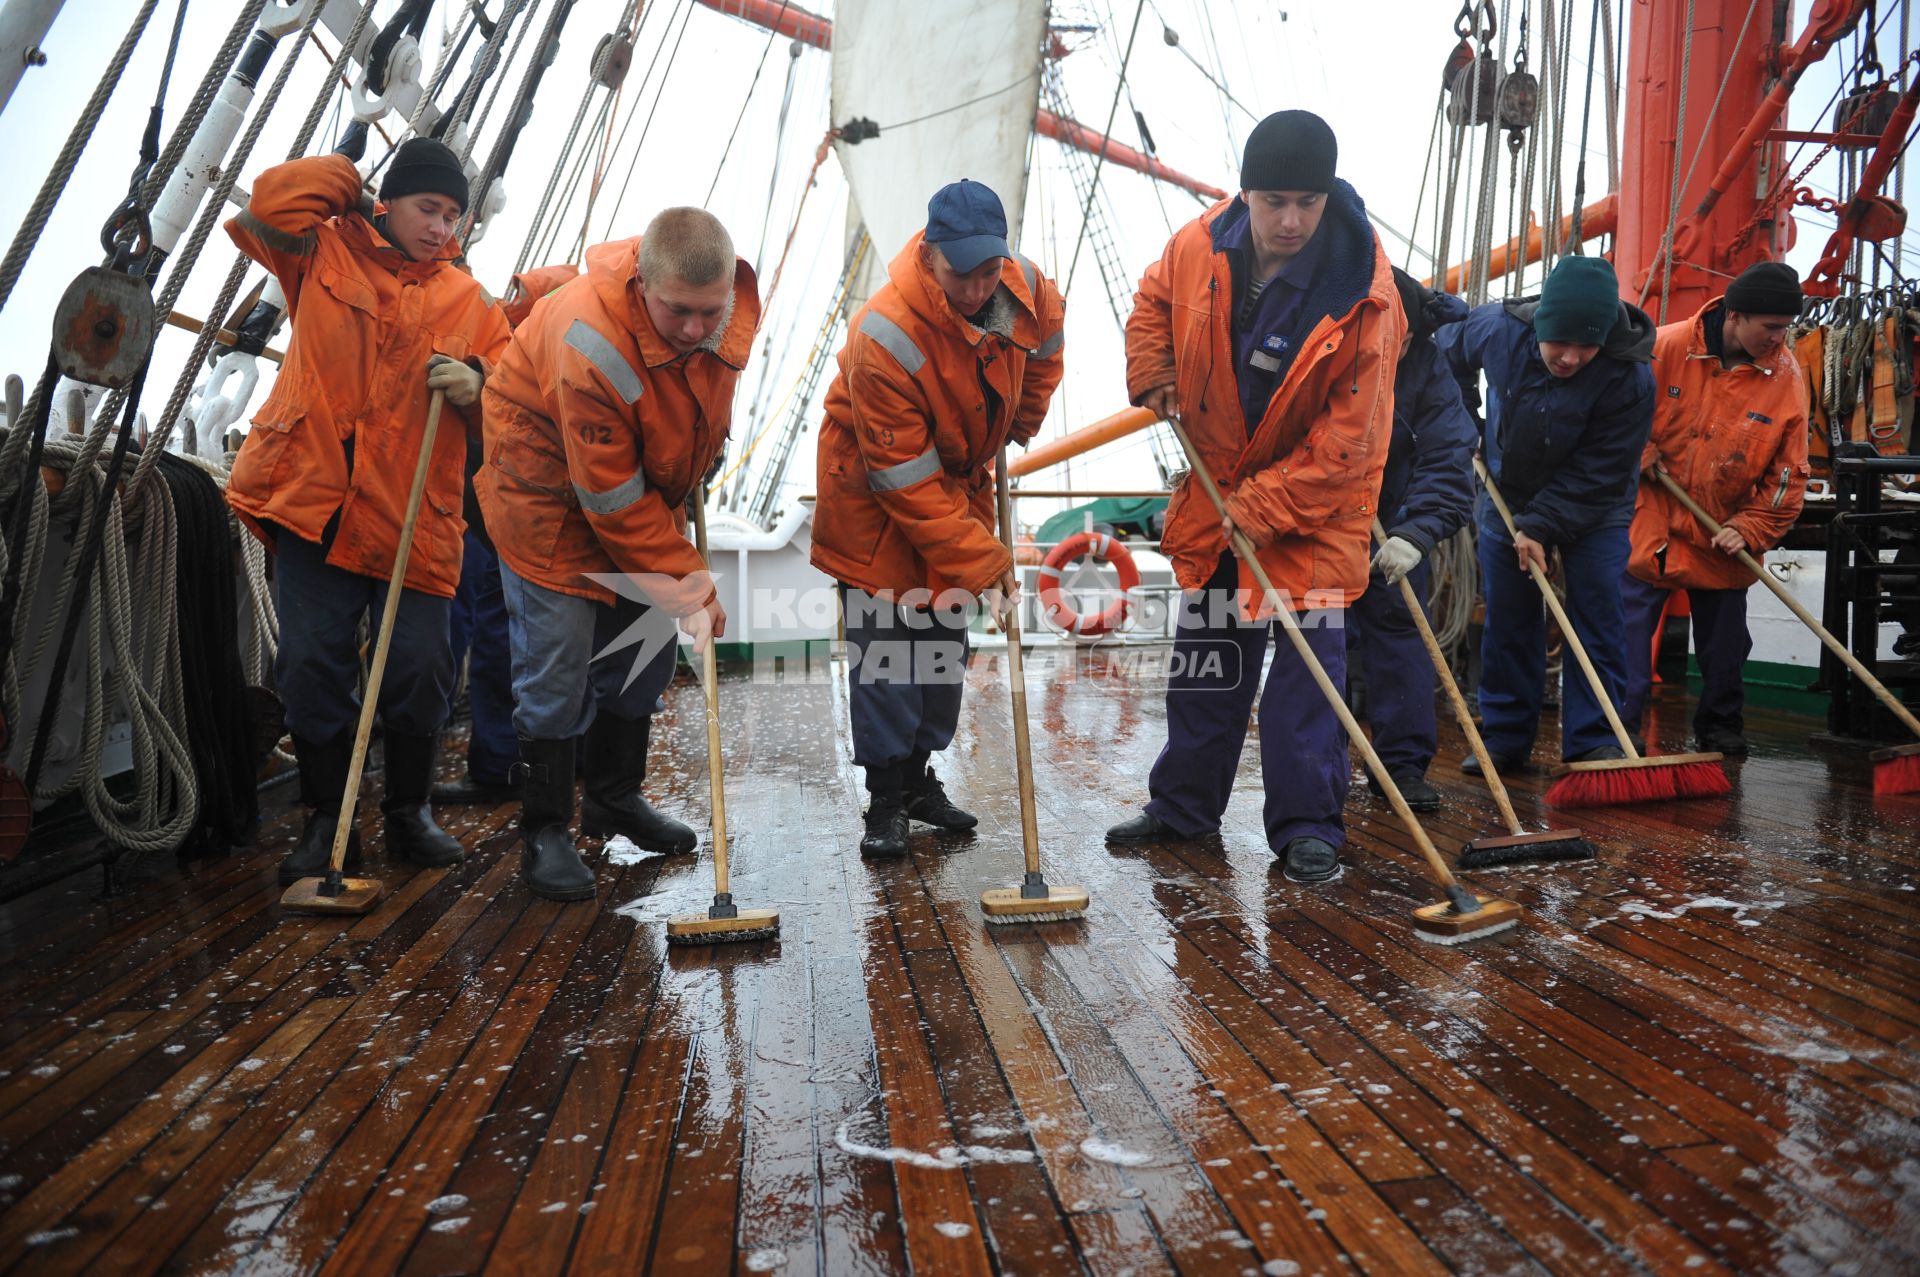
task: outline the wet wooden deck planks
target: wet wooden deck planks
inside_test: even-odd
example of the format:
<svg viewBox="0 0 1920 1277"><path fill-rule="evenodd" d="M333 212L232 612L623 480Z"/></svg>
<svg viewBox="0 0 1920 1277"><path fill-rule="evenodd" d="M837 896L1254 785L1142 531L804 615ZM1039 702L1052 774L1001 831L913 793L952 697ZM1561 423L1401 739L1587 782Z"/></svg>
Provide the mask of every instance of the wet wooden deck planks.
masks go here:
<svg viewBox="0 0 1920 1277"><path fill-rule="evenodd" d="M1051 873L1093 891L1086 921L1043 928L985 926L975 903L981 889L1018 881L1019 829L1001 665L983 652L944 777L982 824L970 838L917 833L910 861L871 865L858 859L860 780L844 741L844 692L829 679L728 680L723 694L737 898L782 911L778 942L685 951L664 946L662 920L709 902L708 862L663 856L601 869L599 899L571 907L533 900L520 886L510 807L441 813L473 851L455 870L390 878L391 895L366 919L284 917L270 867L298 821L275 808L258 852L163 877L106 901L92 878L54 886L0 913L0 1269L25 1273L1055 1273L1873 1273L1920 1270L1920 798L1872 799L1861 760L1804 746L1809 723L1756 711L1731 800L1559 814L1605 849L1598 863L1482 876L1529 911L1517 933L1457 949L1412 942L1409 910L1433 898L1405 829L1355 785L1346 878L1314 892L1284 882L1261 836L1257 747L1249 747L1222 835L1188 845L1109 851L1101 831L1136 807L1165 730L1157 683L1113 660L1032 661L1041 834ZM704 825L704 732L688 688L657 731L650 796ZM1486 793L1458 775L1459 739L1448 731L1432 775L1449 801L1429 827L1447 850L1498 825ZM1664 699L1653 730L1685 723L1681 705ZM1534 816L1541 777L1513 784Z"/></svg>

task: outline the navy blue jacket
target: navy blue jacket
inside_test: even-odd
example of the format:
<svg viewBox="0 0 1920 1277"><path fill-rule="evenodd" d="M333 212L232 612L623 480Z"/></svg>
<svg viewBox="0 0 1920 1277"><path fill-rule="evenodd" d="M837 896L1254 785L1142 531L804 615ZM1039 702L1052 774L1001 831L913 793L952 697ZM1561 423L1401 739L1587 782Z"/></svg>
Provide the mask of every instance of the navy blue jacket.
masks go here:
<svg viewBox="0 0 1920 1277"><path fill-rule="evenodd" d="M1619 320L1598 355L1574 376L1562 379L1551 375L1541 358L1532 323L1538 299L1476 306L1463 322L1443 328L1437 340L1469 410L1480 410L1479 376L1484 370L1489 390L1481 432L1482 451L1520 530L1543 544L1561 544L1603 528L1629 525L1633 516L1641 453L1651 433L1655 386L1650 365L1656 326L1642 310L1622 302Z"/></svg>
<svg viewBox="0 0 1920 1277"><path fill-rule="evenodd" d="M1429 329L1459 323L1469 312L1464 302L1450 295L1429 293L1425 306L1426 322L1397 366L1392 437L1378 504L1388 535L1402 537L1426 554L1465 525L1471 514L1474 488L1471 461L1477 440L1476 424L1462 401L1460 391Z"/></svg>

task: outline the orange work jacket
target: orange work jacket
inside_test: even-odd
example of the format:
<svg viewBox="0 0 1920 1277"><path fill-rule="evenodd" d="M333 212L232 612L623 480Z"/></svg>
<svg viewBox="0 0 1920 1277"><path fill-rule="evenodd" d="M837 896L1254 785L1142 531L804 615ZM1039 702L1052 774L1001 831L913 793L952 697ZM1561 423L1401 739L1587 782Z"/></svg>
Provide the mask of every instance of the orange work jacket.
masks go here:
<svg viewBox="0 0 1920 1277"><path fill-rule="evenodd" d="M528 317L537 301L579 276L579 268L570 262L532 268L514 275L507 293L502 297L500 305L510 327L516 328Z"/></svg>
<svg viewBox="0 0 1920 1277"><path fill-rule="evenodd" d="M920 233L890 263L888 281L851 321L819 435L811 562L840 582L895 599L923 589L931 598L950 588L977 595L1010 570L1012 560L998 536L992 463L1007 440L1024 443L1036 435L1062 374L1064 303L1056 287L1024 256L1003 260L1000 281L977 326L956 312L922 260Z"/></svg>
<svg viewBox="0 0 1920 1277"><path fill-rule="evenodd" d="M226 492L228 503L269 544L268 522L317 543L337 511L340 521L326 560L335 567L385 581L391 575L430 400L425 381L428 359L439 353L489 370L510 337L506 321L481 286L447 260L412 262L355 210L361 197L361 177L350 160L333 155L299 159L268 169L254 183L247 208L225 226L242 251L274 272L287 299L291 330L285 361L235 460ZM449 403L442 414L404 586L444 598L456 594L462 557L465 436L479 421Z"/></svg>
<svg viewBox="0 0 1920 1277"><path fill-rule="evenodd" d="M1647 472L1657 460L1680 486L1721 523L1738 530L1755 556L1779 543L1801 513L1808 474L1809 441L1806 386L1793 351L1784 343L1763 360L1726 367L1707 347L1705 321L1723 303L1715 299L1692 318L1663 326L1657 330L1653 360L1657 402L1651 437L1642 457L1642 473L1630 535L1629 573L1644 581L1669 588L1744 589L1753 583L1752 575L1734 558L1712 547L1711 534Z"/></svg>
<svg viewBox="0 0 1920 1277"><path fill-rule="evenodd" d="M586 254L586 273L541 298L518 329L483 392L486 458L475 478L476 495L497 550L518 575L546 588L611 604L617 592L593 576L623 573L668 612L683 616L704 606L713 593L696 548L686 538L684 504L725 444L737 380L748 359L760 312L755 275L745 261L736 261L732 312L702 347L682 355L659 334L647 313L637 272L641 239L635 238L593 246Z"/></svg>
<svg viewBox="0 0 1920 1277"><path fill-rule="evenodd" d="M1322 267L1321 280L1345 276L1351 301L1312 326L1251 432L1238 393L1231 314L1233 291L1227 251L1215 249L1212 224L1234 201L1224 200L1179 230L1142 278L1127 329L1128 389L1136 405L1153 388L1172 383L1185 430L1227 498L1234 524L1247 534L1274 586L1298 609L1347 606L1367 588L1371 527L1390 443L1397 358L1406 324L1388 259L1350 188L1339 182L1317 233L1337 236ZM1191 476L1170 499L1161 545L1183 589L1200 590L1211 577L1227 544L1217 512ZM1249 567L1239 564L1240 597L1268 610ZM1317 284L1309 297L1341 294Z"/></svg>

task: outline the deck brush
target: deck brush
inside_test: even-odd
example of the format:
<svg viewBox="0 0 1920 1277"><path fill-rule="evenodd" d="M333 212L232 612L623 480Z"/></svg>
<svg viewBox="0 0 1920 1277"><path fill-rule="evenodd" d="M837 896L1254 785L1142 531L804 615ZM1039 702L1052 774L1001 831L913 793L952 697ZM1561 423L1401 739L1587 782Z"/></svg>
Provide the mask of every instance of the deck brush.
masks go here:
<svg viewBox="0 0 1920 1277"><path fill-rule="evenodd" d="M780 929L778 911L766 909L741 909L734 903L729 888L729 852L719 724L716 636L708 633L702 654L702 677L706 712L707 752L712 811L715 896L707 912L672 916L665 927L668 944L686 946L760 941L776 938ZM709 565L705 505L708 492L703 484L697 491L694 512L697 546L702 562Z"/></svg>
<svg viewBox="0 0 1920 1277"><path fill-rule="evenodd" d="M1528 561L1527 569L1560 629L1568 650L1573 654L1606 718L1624 758L1560 764L1553 772L1558 778L1549 788L1543 798L1549 806L1568 807L1606 806L1723 796L1732 790L1716 752L1644 757L1635 748L1600 677L1555 592L1538 564ZM1511 538L1518 536L1512 515L1481 457L1474 457L1474 468Z"/></svg>
<svg viewBox="0 0 1920 1277"><path fill-rule="evenodd" d="M403 591L392 587L386 593L374 654L371 659L342 801L336 821L328 873L295 881L282 893L281 907L296 912L355 915L371 911L385 892L378 879L346 878L343 873L346 851L353 831L358 792L393 636L397 611ZM436 389L432 395L389 581L404 582L446 392Z"/></svg>
<svg viewBox="0 0 1920 1277"><path fill-rule="evenodd" d="M1826 629L1771 573L1765 571L1744 548L1734 557L1777 596L1916 737L1920 737L1920 721L1904 703L1886 688L1855 654ZM1880 796L1920 792L1920 743L1875 750L1868 755L1874 766L1873 793ZM1722 526L1682 488L1662 467L1655 467L1655 478L1715 537L1722 531Z"/></svg>
<svg viewBox="0 0 1920 1277"><path fill-rule="evenodd" d="M1370 773L1409 833L1447 901L1415 910L1413 924L1416 936L1437 943L1460 943L1499 932L1516 925L1523 912L1515 902L1468 893L1459 883L1403 795L1304 636L1288 599L1277 591L1249 538L1236 527L1231 540L1238 559L1250 570L1293 648L1354 745L1359 749ZM1228 515L1225 500L1178 416L1168 419L1186 455L1192 477L1224 520Z"/></svg>
<svg viewBox="0 0 1920 1277"><path fill-rule="evenodd" d="M1464 846L1456 862L1462 870L1512 867L1527 864L1592 860L1598 853L1593 844L1581 838L1578 830L1525 831L1476 725L1411 582L1403 575L1398 582L1400 593L1440 682L1446 689L1453 712L1480 765L1485 780L1509 832L1502 836L1491 836L1472 840ZM1384 543L1387 533L1376 517L1372 528L1376 538Z"/></svg>
<svg viewBox="0 0 1920 1277"><path fill-rule="evenodd" d="M1448 900L1419 908L1414 911L1414 933L1421 941L1441 945L1455 945L1482 938L1516 927L1523 915L1521 907L1512 901L1470 893L1456 881L1446 887Z"/></svg>
<svg viewBox="0 0 1920 1277"><path fill-rule="evenodd" d="M1081 886L1049 886L1041 870L1020 629L1017 600L1010 598L1005 623L1012 705L1015 752L1025 871L1021 886L987 890L980 901L985 920L992 925L1060 922L1084 918L1090 894ZM996 465L997 504L1002 541L1010 556L1013 552L1013 526L1007 455L1003 444Z"/></svg>

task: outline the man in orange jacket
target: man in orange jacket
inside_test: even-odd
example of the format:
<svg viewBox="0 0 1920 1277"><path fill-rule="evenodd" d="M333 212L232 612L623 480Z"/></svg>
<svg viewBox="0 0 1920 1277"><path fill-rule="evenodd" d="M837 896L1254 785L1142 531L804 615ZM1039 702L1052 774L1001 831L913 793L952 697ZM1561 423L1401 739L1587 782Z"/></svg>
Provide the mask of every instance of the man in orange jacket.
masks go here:
<svg viewBox="0 0 1920 1277"><path fill-rule="evenodd" d="M1734 556L1743 550L1757 556L1779 543L1801 512L1808 472L1808 406L1805 382L1785 337L1803 304L1798 275L1785 263L1761 262L1750 267L1693 318L1658 328L1652 357L1657 389L1651 437L1641 456L1642 477L1630 533L1630 557L1621 587L1626 609L1628 674L1621 716L1637 732L1651 690L1653 635L1673 590L1687 589L1691 604L1691 630L1704 684L1692 723L1700 750L1745 754L1742 669L1752 644L1746 621L1746 597L1754 579ZM1660 468L1724 527L1714 536L1652 476Z"/></svg>
<svg viewBox="0 0 1920 1277"><path fill-rule="evenodd" d="M474 487L498 553L510 623L516 732L523 771L521 827L529 887L546 899L590 899L595 881L571 837L576 738L585 735L583 833L624 835L642 847L676 853L694 849L693 829L658 812L641 796L654 702L673 674L677 619L699 650L724 634L726 618L698 553L686 536L684 509L728 437L734 392L760 317L756 280L719 221L701 209L671 208L654 217L643 236L589 248L585 274L538 301L515 334L484 394L487 456Z"/></svg>
<svg viewBox="0 0 1920 1277"><path fill-rule="evenodd" d="M967 622L974 596L984 596L995 616L1004 615L1016 590L1012 559L996 533L994 458L1009 440L1024 444L1036 435L1063 372L1063 300L1053 283L1010 247L1001 199L982 183L964 180L942 187L929 201L927 226L891 262L888 281L851 321L819 436L812 562L839 582L849 658L849 702L855 763L865 769L869 798L862 855L905 856L910 818L950 830L972 829L977 818L950 803L929 761L950 743L957 725L968 655Z"/></svg>
<svg viewBox="0 0 1920 1277"><path fill-rule="evenodd" d="M1336 177L1337 141L1325 121L1307 111L1269 115L1251 133L1245 149L1240 193L1180 229L1142 279L1127 331L1128 381L1132 402L1183 420L1194 445L1228 496L1225 523L1189 477L1170 502L1162 546L1184 591L1167 696L1168 741L1149 777L1150 800L1142 814L1107 831L1112 843L1195 837L1217 830L1228 801L1272 629L1271 607L1231 549L1232 527L1249 536L1284 605L1293 608L1320 664L1338 687L1345 679L1345 608L1368 587L1371 524L1389 450L1397 360L1406 324L1390 265L1354 188ZM1288 639L1272 635L1276 643L1259 715L1267 842L1294 881L1317 884L1338 877L1350 767L1345 731Z"/></svg>
<svg viewBox="0 0 1920 1277"><path fill-rule="evenodd" d="M286 360L235 461L226 497L243 521L275 550L274 596L282 633L274 672L299 763L303 802L312 809L299 840L278 870L284 883L325 871L348 775L357 715L358 623L384 606L432 389L446 391L449 419L477 428L480 384L509 337L506 323L482 288L453 264L460 254L452 233L468 199L467 179L453 150L436 141L416 137L397 149L381 186L382 213L363 213L362 178L351 161L335 154L292 161L261 173L244 211L226 225L241 250L274 272L287 298L292 327ZM462 846L435 824L428 801L438 733L447 716L454 675L448 636L448 606L461 572L464 431L438 431L382 686L386 844L399 859L426 867L460 861ZM357 831L346 852L350 868L360 857Z"/></svg>

